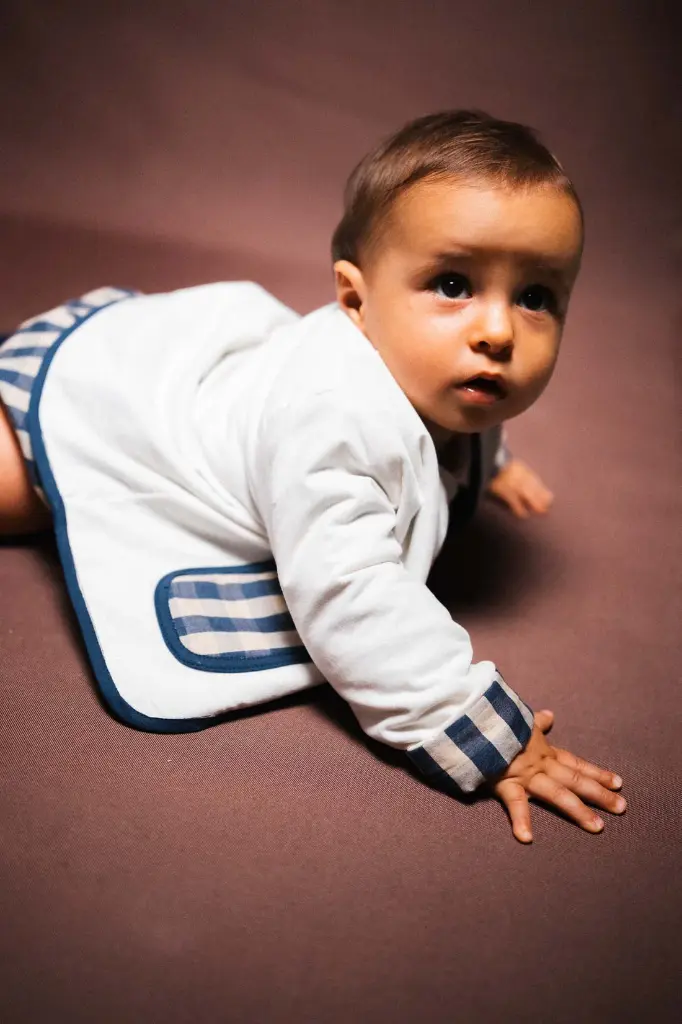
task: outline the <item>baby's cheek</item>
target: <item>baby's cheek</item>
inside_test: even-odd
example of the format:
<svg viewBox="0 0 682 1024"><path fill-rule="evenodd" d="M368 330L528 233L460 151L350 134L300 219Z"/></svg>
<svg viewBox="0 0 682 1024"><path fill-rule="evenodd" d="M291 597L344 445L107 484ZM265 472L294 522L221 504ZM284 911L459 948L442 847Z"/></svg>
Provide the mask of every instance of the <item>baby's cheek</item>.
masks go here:
<svg viewBox="0 0 682 1024"><path fill-rule="evenodd" d="M520 406L519 411L525 410L538 400L547 387L553 374L554 364L550 365L546 363L529 368L528 372L522 377L522 381L518 390L518 394L514 396Z"/></svg>
<svg viewBox="0 0 682 1024"><path fill-rule="evenodd" d="M422 345L410 339L401 349L396 360L402 381L410 391L422 401L431 402L436 401L451 385L453 374L445 359L439 353L429 349L428 345Z"/></svg>

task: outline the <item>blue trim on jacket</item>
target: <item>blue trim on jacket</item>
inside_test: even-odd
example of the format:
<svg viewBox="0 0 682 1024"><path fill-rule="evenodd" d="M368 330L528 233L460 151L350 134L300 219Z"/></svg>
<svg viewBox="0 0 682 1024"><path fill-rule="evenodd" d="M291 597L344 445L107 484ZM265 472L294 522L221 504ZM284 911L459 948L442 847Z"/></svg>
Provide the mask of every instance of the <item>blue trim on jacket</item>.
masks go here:
<svg viewBox="0 0 682 1024"><path fill-rule="evenodd" d="M68 537L65 508L47 456L39 421L40 399L49 366L59 348L70 335L88 319L117 302L126 300L117 298L110 303L89 311L70 327L65 329L48 350L33 385L27 419L27 425L41 486L51 507L58 550L69 595L75 611L95 678L105 703L118 719L124 723L140 730L163 733L178 733L199 731L229 719L233 711L205 718L165 719L144 715L122 698L114 683L105 661L79 584ZM43 323L44 330L49 324ZM56 325L49 325L52 330Z"/></svg>

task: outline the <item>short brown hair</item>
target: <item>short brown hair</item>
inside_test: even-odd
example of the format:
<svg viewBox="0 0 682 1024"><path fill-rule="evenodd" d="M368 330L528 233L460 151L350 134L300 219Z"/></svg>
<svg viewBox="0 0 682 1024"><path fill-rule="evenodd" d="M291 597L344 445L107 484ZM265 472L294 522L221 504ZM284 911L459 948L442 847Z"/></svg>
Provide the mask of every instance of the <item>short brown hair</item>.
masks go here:
<svg viewBox="0 0 682 1024"><path fill-rule="evenodd" d="M359 266L361 258L376 249L388 221L388 215L398 195L419 180L452 177L468 180L486 180L502 186L523 187L550 185L564 191L574 199L584 223L582 206L574 187L556 158L539 139L535 130L520 123L496 119L483 111L474 110L448 110L423 116L412 121L382 141L358 163L349 176L344 191L344 213L332 237L332 263L344 258Z"/></svg>

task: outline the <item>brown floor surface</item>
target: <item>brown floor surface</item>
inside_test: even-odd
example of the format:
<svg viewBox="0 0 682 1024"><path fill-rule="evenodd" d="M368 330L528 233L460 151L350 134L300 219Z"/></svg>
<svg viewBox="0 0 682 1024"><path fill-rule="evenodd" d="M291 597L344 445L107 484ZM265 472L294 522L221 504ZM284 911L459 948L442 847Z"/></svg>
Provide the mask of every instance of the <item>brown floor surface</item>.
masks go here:
<svg viewBox="0 0 682 1024"><path fill-rule="evenodd" d="M366 740L344 704L326 687L197 734L162 736L136 732L109 718L94 691L49 540L0 546L0 727L1 1017L4 1022L320 1022L336 1024L503 1021L507 1024L677 1021L679 1016L681 519L679 289L682 248L680 97L673 4L608 4L415 3L165 4L62 4L5 2L0 65L0 328L97 284L114 283L152 290L223 278L254 278L303 312L333 298L327 248L346 175L369 145L410 117L443 107L472 105L536 125L578 183L588 215L588 244L556 376L538 405L510 425L512 448L543 474L557 498L549 517L521 524L492 504L448 547L433 576L434 589L472 635L477 660L491 657L532 706L556 710L554 740L623 773L630 810L595 838L536 807L534 846L515 844L501 809L490 799L466 804L432 791L391 751Z"/></svg>

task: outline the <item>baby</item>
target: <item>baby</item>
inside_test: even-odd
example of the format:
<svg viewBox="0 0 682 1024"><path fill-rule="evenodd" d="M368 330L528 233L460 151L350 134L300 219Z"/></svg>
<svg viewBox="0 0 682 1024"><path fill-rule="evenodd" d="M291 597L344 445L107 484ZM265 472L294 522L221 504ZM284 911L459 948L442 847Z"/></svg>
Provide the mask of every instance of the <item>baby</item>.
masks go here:
<svg viewBox="0 0 682 1024"><path fill-rule="evenodd" d="M113 713L131 726L160 731L188 731L223 720L229 712L327 681L348 701L366 734L403 751L423 773L453 793L486 788L505 805L516 839L531 842L530 796L554 806L591 833L604 827L588 803L617 814L625 809L618 776L547 742L551 711L531 711L491 661L473 662L469 637L425 586L449 522L464 524L486 492L521 517L548 511L553 496L530 467L507 451L502 424L527 410L545 390L554 369L583 246L583 212L570 180L530 128L476 111L445 111L411 121L362 160L347 181L344 214L331 242L337 301L301 317L254 283L229 281L156 295L102 288L23 323L0 350L0 532L25 532L53 522L67 584L99 686Z"/></svg>

